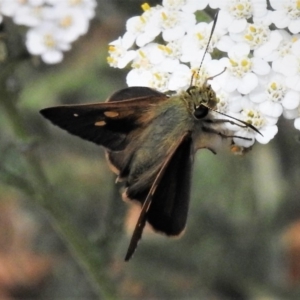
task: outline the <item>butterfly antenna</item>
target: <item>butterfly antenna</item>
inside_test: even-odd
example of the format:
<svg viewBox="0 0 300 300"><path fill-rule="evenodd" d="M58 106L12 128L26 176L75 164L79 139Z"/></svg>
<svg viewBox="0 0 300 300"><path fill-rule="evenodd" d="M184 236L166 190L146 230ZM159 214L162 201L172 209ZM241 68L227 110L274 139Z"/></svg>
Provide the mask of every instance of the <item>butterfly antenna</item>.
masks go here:
<svg viewBox="0 0 300 300"><path fill-rule="evenodd" d="M208 42L206 46L205 51L203 56L199 67L196 73L193 73L190 84L190 88L193 84L193 81L195 77L197 78L199 74L201 68L206 54L208 51L209 46L215 29L218 17L219 11L220 10L218 10L214 17L213 24L210 35L208 41Z"/></svg>
<svg viewBox="0 0 300 300"><path fill-rule="evenodd" d="M256 127L251 124L239 119L234 117L218 111L213 109L210 109L213 111L220 114L232 119L243 124L246 127L250 128L254 131L261 135L262 137L263 135ZM235 125L238 125L239 126L236 122ZM229 119L228 121L230 122Z"/></svg>

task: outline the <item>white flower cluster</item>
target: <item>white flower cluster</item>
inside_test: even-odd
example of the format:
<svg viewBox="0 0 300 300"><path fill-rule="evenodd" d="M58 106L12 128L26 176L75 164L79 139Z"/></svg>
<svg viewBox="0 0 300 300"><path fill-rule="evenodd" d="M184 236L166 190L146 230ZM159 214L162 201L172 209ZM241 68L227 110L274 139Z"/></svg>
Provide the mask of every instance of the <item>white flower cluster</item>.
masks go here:
<svg viewBox="0 0 300 300"><path fill-rule="evenodd" d="M216 76L210 82L217 95L219 102L217 110L249 123L256 127L262 135L255 132L250 128L241 128L237 126L229 126L235 135L249 139L234 139L235 144L244 147L250 147L256 140L260 143L267 144L276 134L278 130L276 123L281 115L294 120L295 128L300 129L300 0L270 0L272 11L267 9L267 0L163 0L162 5L151 7L146 3L142 5L143 12L141 16L132 17L127 22L125 35L110 43L108 62L112 67L123 68L130 63L132 68L127 76L127 85L132 86L147 86L163 92L172 91L180 91L189 87L192 75L199 68L211 31L212 23L197 23L195 13L209 6L214 9L219 9L219 16L215 30L201 69L197 85L203 83L206 78ZM212 58L210 53L216 48L223 53L223 58L217 60ZM226 71L217 77L223 71L226 66Z"/></svg>
<svg viewBox="0 0 300 300"><path fill-rule="evenodd" d="M63 52L71 49L71 43L75 41L79 37L87 33L89 25L89 21L93 18L95 14L96 0L0 0L0 22L4 16L9 17L17 24L29 27L26 36L26 46L29 52L34 55L40 55L42 59L45 63L52 64L61 62L63 58Z"/></svg>

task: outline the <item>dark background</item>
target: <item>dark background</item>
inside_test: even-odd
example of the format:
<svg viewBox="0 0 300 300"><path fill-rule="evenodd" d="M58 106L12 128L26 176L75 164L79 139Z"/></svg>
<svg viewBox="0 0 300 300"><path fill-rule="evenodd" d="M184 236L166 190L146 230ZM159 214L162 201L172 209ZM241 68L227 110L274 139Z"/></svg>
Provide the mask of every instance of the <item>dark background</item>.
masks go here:
<svg viewBox="0 0 300 300"><path fill-rule="evenodd" d="M103 149L72 136L53 126L39 115L39 109L60 104L104 101L113 92L126 86L126 70L111 69L106 62L108 44L124 33L126 20L131 16L142 14L140 6L144 1L100 1L88 34L75 42L71 51L65 53L65 60L59 65L45 65L37 58L30 57L24 48L24 29L5 19L1 27L0 60L0 299L232 299L300 299L300 204L299 187L300 179L299 132L293 126L293 122L282 119L279 123L279 134L267 145L256 144L250 152L240 158L224 151L216 155L204 150L198 152L195 158L191 205L187 229L181 239L169 239L146 229L137 251L129 264L123 261L138 212L135 208L131 208L122 201L119 191L121 187L113 185L115 178L106 165ZM149 1L150 6L160 2Z"/></svg>

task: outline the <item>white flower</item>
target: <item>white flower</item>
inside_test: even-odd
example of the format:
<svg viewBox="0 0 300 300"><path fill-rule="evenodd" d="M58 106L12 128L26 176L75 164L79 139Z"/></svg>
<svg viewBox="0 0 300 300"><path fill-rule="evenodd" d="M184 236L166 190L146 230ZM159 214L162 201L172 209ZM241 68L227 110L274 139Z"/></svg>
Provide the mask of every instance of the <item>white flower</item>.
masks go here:
<svg viewBox="0 0 300 300"><path fill-rule="evenodd" d="M247 44L238 44L231 48L228 53L229 58L225 58L221 59L225 62L227 67L227 71L219 77L223 80L222 85L225 91L229 92L233 92L235 90L243 94L247 94L251 92L258 84L258 79L257 75L265 75L269 73L270 69L268 63L259 58L253 57L254 58L249 58L250 48Z"/></svg>
<svg viewBox="0 0 300 300"><path fill-rule="evenodd" d="M128 87L129 86L146 86L155 89L159 91L164 92L168 91L168 88L170 73L160 71L158 67L157 69L153 67L153 68L148 70L142 69L132 69L128 74L126 79Z"/></svg>
<svg viewBox="0 0 300 300"><path fill-rule="evenodd" d="M209 38L211 33L212 23L210 24L203 22L197 24L190 28L187 34L183 37L182 42L182 51L181 62L189 62L196 57L203 57L204 54L207 47ZM209 45L208 52L212 52L215 47L218 40L218 33L216 32L212 37L211 41Z"/></svg>
<svg viewBox="0 0 300 300"><path fill-rule="evenodd" d="M254 56L264 58L268 56L276 49L277 49L282 39L282 35L276 30L272 30L274 31L271 31L269 37L265 42L258 46L257 47L254 51Z"/></svg>
<svg viewBox="0 0 300 300"><path fill-rule="evenodd" d="M204 10L208 4L209 2L209 0L187 0L184 2L186 2L181 9L186 12L191 13L193 13L200 10Z"/></svg>
<svg viewBox="0 0 300 300"><path fill-rule="evenodd" d="M130 86L136 85L139 86L146 86L157 89L164 92L168 90L167 85L170 77L170 73L175 71L175 70L179 64L179 60L168 57L166 57L164 50L161 49L161 45L155 43L151 43L146 46L136 51L136 54L132 63L132 70L128 73L127 78L127 84ZM161 83L158 82L161 80Z"/></svg>
<svg viewBox="0 0 300 300"><path fill-rule="evenodd" d="M166 57L165 52L161 48L159 44L151 43L141 48L135 52L135 56L132 63L132 70L128 73L127 78L127 84L130 86L134 85L141 86L146 86L150 87L155 88L162 91L166 91L166 85L168 81L169 77L169 73L174 71L175 68L179 63L178 59L174 59ZM158 83L160 79L162 82Z"/></svg>
<svg viewBox="0 0 300 300"><path fill-rule="evenodd" d="M244 42L249 45L251 50L254 50L254 56L263 58L271 54L279 45L282 39L282 35L276 30L270 30L269 27L263 24L247 24L246 28L243 32L236 34L229 34L233 41L238 42Z"/></svg>
<svg viewBox="0 0 300 300"><path fill-rule="evenodd" d="M243 96L239 93L237 91L231 92L233 93L228 93L223 90L220 90L217 94L218 101L216 109L216 111L224 113L229 115L232 113L237 113L241 111L242 109ZM218 116L218 114L215 115Z"/></svg>
<svg viewBox="0 0 300 300"><path fill-rule="evenodd" d="M43 5L45 1L43 0L22 0L24 1L16 0L2 0L1 7L1 13L6 16L13 17L18 11L20 9L27 7L38 7Z"/></svg>
<svg viewBox="0 0 300 300"><path fill-rule="evenodd" d="M289 56L287 68L289 68L289 74L287 74L286 82L287 86L294 90L298 92L300 92L300 40L298 40L292 45L291 54L293 54Z"/></svg>
<svg viewBox="0 0 300 300"><path fill-rule="evenodd" d="M300 93L294 91L288 88L285 82L285 78L283 75L272 73L268 76L260 79L260 83L258 87L253 91L249 95L249 99L255 103L259 103L259 110L267 116L278 118L283 112L283 109L291 110L296 108L300 103Z"/></svg>
<svg viewBox="0 0 300 300"><path fill-rule="evenodd" d="M95 9L97 5L97 4L96 0L46 0L48 4L50 4L55 7L60 7L63 11L63 9L74 8L81 10L81 11L88 19L92 19L95 15Z"/></svg>
<svg viewBox="0 0 300 300"><path fill-rule="evenodd" d="M26 47L31 54L42 56L42 60L47 63L57 63L61 61L63 57L62 52L70 49L70 43L75 41L81 35L86 34L89 26L89 21L95 14L96 0L0 0L0 9L2 14L6 16L11 17L16 24L32 27L27 33L26 38Z"/></svg>
<svg viewBox="0 0 300 300"><path fill-rule="evenodd" d="M170 91L180 91L185 89L189 86L191 82L191 78L193 74L193 73L190 68L186 65L184 64L180 64L174 71L170 77L168 86Z"/></svg>
<svg viewBox="0 0 300 300"><path fill-rule="evenodd" d="M276 134L278 130L277 124L278 118L282 115L287 118L295 120L295 127L300 129L300 34L292 35L287 32L270 28L271 20L275 15L267 10L267 0L163 0L163 3L152 8L147 4L142 5L144 13L140 16L129 19L127 23L127 31L124 36L110 45L108 62L115 67L121 68L131 62L132 69L127 76L127 85L132 86L147 86L162 92L174 92L179 93L191 86L201 87L205 84L210 84L217 96L217 105L211 115L214 119L224 120L223 129L234 137L232 141L236 146L249 147L256 142L267 144ZM212 8L220 8L219 17L212 38L208 46L212 23L196 23L194 12L207 6L208 2ZM228 57L213 59L216 48L226 53ZM247 126L238 119L251 125ZM286 1L288 6L293 1ZM277 0L280 5L284 2Z"/></svg>
<svg viewBox="0 0 300 300"><path fill-rule="evenodd" d="M284 110L283 112L283 116L287 119L294 119L298 117L299 115L298 108L291 110Z"/></svg>
<svg viewBox="0 0 300 300"><path fill-rule="evenodd" d="M126 82L128 86L149 86L149 83L151 79L152 75L150 70L142 69L133 69L129 71L126 77Z"/></svg>
<svg viewBox="0 0 300 300"><path fill-rule="evenodd" d="M95 10L97 5L97 1L95 0L68 0L68 4L73 7L81 10L84 15L89 19L90 19L94 18L95 14Z"/></svg>
<svg viewBox="0 0 300 300"><path fill-rule="evenodd" d="M159 43L158 47L166 58L177 59L179 60L182 56L183 40L184 39L180 39L166 43L166 45L160 44Z"/></svg>
<svg viewBox="0 0 300 300"><path fill-rule="evenodd" d="M180 10L184 4L185 4L186 0L163 0L162 3L162 5L166 8L170 10Z"/></svg>
<svg viewBox="0 0 300 300"><path fill-rule="evenodd" d="M299 130L300 130L300 117L299 117L295 119L294 122L294 127Z"/></svg>
<svg viewBox="0 0 300 300"><path fill-rule="evenodd" d="M62 61L63 57L63 51L66 51L70 49L70 45L65 40L61 40L60 30L56 26L51 23L44 23L38 27L30 29L27 33L26 38L26 45L29 52L34 55L41 55L42 59L45 63L54 64Z"/></svg>
<svg viewBox="0 0 300 300"><path fill-rule="evenodd" d="M225 35L223 36L222 36L218 42L217 41L216 47L220 50L224 52L228 52L232 47L236 45L236 43L230 36L226 35Z"/></svg>
<svg viewBox="0 0 300 300"><path fill-rule="evenodd" d="M156 36L160 34L161 30L159 26L159 17L157 12L162 8L158 6L156 7L151 7L146 3L142 5L144 12L141 16L136 16L131 18L127 20L126 27L127 31L123 37L132 41L132 44L135 40L137 46L141 47L154 40Z"/></svg>
<svg viewBox="0 0 300 300"><path fill-rule="evenodd" d="M196 19L194 14L185 12L179 11L168 10L163 8L158 12L159 16L159 21L163 39L168 42L176 40L182 38L187 31L196 23Z"/></svg>
<svg viewBox="0 0 300 300"><path fill-rule="evenodd" d="M272 24L272 11L268 10L262 15L254 15L253 18L253 24L260 24L264 25L269 26ZM258 2L262 0L257 0ZM264 0L263 0L263 2L267 2Z"/></svg>
<svg viewBox="0 0 300 300"><path fill-rule="evenodd" d="M240 127L236 126L236 130L234 133L235 136L246 138L246 139L237 138L233 138L234 143L239 146L248 147L252 146L256 139L260 144L265 144L269 142L276 135L278 131L278 127L276 126L277 118L273 118L265 116L258 108L256 105L250 103L250 101L245 97L242 104L243 108L240 114L236 114L233 116L252 125L259 131L259 133L255 131L249 127L242 126Z"/></svg>
<svg viewBox="0 0 300 300"><path fill-rule="evenodd" d="M16 11L13 17L14 22L19 25L24 25L30 27L34 27L39 25L44 19L47 14L48 8L44 6L31 6L29 5L25 6L26 5L19 7Z"/></svg>
<svg viewBox="0 0 300 300"><path fill-rule="evenodd" d="M193 13L199 10L203 10L208 4L209 0L163 0L162 3L163 7L164 7L169 10L181 10L185 12L192 13Z"/></svg>
<svg viewBox="0 0 300 300"><path fill-rule="evenodd" d="M148 86L154 89L162 92L166 92L169 90L168 86L170 77L170 73L168 72L164 72L162 71L158 68L157 70L153 69L151 73L151 76L147 85Z"/></svg>
<svg viewBox="0 0 300 300"><path fill-rule="evenodd" d="M299 92L300 92L300 74L298 73L299 74L286 78L286 82L287 86Z"/></svg>
<svg viewBox="0 0 300 300"><path fill-rule="evenodd" d="M59 39L64 40L69 43L74 42L78 37L87 33L89 25L89 20L79 8L62 7L58 5L47 11L47 15L45 19L54 23L59 29L58 34L60 35Z"/></svg>
<svg viewBox="0 0 300 300"><path fill-rule="evenodd" d="M109 44L109 55L107 58L107 60L111 67L120 68L122 69L128 65L128 63L134 59L136 55L136 51L127 49L131 46L126 43L126 40L119 38L119 39L114 41Z"/></svg>
<svg viewBox="0 0 300 300"><path fill-rule="evenodd" d="M283 39L278 48L270 55L269 59L273 60L272 67L273 70L284 75L286 78L286 82L287 86L296 91L300 92L300 35L294 35L292 36L288 34L284 34L281 32Z"/></svg>
<svg viewBox="0 0 300 300"><path fill-rule="evenodd" d="M219 74L224 70L223 66L216 61L211 59L211 56L207 53L203 62L200 69L199 69L201 61L200 59L191 62L191 67L181 64L178 66L176 66L170 78L169 86L169 90L174 91L178 91L185 90L191 85L197 86L201 86L206 83L207 79ZM218 84L213 80L209 83L213 86L216 85L218 88Z"/></svg>
<svg viewBox="0 0 300 300"><path fill-rule="evenodd" d="M143 69L150 69L154 66L161 63L164 59L165 57L164 53L160 49L158 44L154 43L150 43L136 51L137 54L132 64L132 68Z"/></svg>
<svg viewBox="0 0 300 300"><path fill-rule="evenodd" d="M276 26L278 28L285 28L287 27L293 34L300 32L300 6L299 1L295 0L270 0L271 6L276 10L272 12L271 18L273 22Z"/></svg>
<svg viewBox="0 0 300 300"><path fill-rule="evenodd" d="M292 50L294 43L295 43L299 40L300 36L300 35L293 35L293 36L286 32L282 30L278 32L280 33L282 37L281 41L276 49L272 51L269 55L265 57L266 60L272 62L272 68L273 70L286 76L290 76L291 72L295 73L298 71L294 68L297 68L297 63L295 66L295 58L297 61L297 54L293 53Z"/></svg>
<svg viewBox="0 0 300 300"><path fill-rule="evenodd" d="M266 1L262 0L212 0L209 5L213 8L220 8L219 21L219 26L224 27L222 28L227 28L230 33L238 33L243 31L246 27L247 23L247 19L254 17L262 17L267 14Z"/></svg>

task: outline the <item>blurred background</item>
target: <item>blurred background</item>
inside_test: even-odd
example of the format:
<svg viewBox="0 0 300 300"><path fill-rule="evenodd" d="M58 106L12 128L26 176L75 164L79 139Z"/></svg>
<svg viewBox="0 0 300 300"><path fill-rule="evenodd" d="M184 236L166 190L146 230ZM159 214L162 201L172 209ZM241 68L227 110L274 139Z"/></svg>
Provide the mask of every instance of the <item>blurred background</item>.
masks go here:
<svg viewBox="0 0 300 300"><path fill-rule="evenodd" d="M143 1L133 0L99 0L95 18L91 22L89 32L74 43L71 51L66 52L62 64L47 65L27 53L24 44L24 29L5 18L1 25L0 42L1 57L0 66L0 299L218 299L300 299L300 134L289 120L280 120L279 133L268 145L257 145L243 157L222 151L216 155L204 150L197 153L195 160L190 212L186 232L180 239L169 239L154 233L147 227L132 261L125 263L124 257L139 211L123 202L120 195L121 187L114 184L115 177L106 164L103 149L66 133L52 125L40 116L39 109L54 105L76 103L101 102L115 91L125 87L126 70L112 69L106 63L108 44L124 33L126 21L129 17L141 14ZM152 7L160 1L147 1Z"/></svg>

